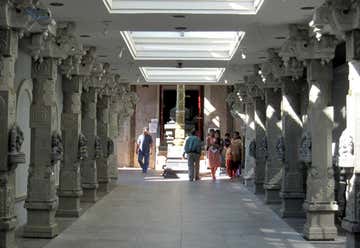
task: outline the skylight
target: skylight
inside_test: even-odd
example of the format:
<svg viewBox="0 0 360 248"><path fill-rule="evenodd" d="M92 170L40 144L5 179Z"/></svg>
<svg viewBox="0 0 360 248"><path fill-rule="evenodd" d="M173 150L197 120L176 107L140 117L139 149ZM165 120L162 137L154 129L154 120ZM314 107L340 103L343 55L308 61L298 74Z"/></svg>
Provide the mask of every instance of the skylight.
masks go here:
<svg viewBox="0 0 360 248"><path fill-rule="evenodd" d="M188 14L242 14L253 15L257 13L263 3L264 0L102 0L110 13L129 13L133 14L150 13L165 13Z"/></svg>
<svg viewBox="0 0 360 248"><path fill-rule="evenodd" d="M134 32L128 31L123 31L121 33L134 59L139 60L231 60L245 34L244 32L190 32L162 32L138 31Z"/></svg>
<svg viewBox="0 0 360 248"><path fill-rule="evenodd" d="M144 78L147 82L160 83L217 83L221 78L226 68L188 68L166 67L140 67L140 71L142 72Z"/></svg>

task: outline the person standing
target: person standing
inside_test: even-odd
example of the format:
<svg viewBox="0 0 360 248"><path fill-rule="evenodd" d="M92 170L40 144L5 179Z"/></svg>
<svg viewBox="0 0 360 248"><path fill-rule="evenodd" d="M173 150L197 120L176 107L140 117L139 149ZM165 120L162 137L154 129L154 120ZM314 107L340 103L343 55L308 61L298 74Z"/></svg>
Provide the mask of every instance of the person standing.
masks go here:
<svg viewBox="0 0 360 248"><path fill-rule="evenodd" d="M212 178L214 180L216 180L216 173L217 169L221 166L221 142L220 137L218 133L215 133L215 136L209 140L208 147L209 145L208 154L209 164L211 172Z"/></svg>
<svg viewBox="0 0 360 248"><path fill-rule="evenodd" d="M151 136L147 127L143 127L143 134L140 135L137 140L136 149L136 153L138 156L138 161L143 173L146 174L149 166L149 162L150 156L152 153L153 145L153 141Z"/></svg>
<svg viewBox="0 0 360 248"><path fill-rule="evenodd" d="M241 168L243 152L243 145L239 132L235 131L233 134L233 139L231 143L231 147L232 161L232 175L236 175L237 170L239 170L239 174L241 174Z"/></svg>
<svg viewBox="0 0 360 248"><path fill-rule="evenodd" d="M199 163L201 150L201 145L202 147L201 141L197 135L196 137L196 130L192 130L190 136L186 139L184 149L184 151L183 158L185 154L187 154L188 162L188 167L189 181L198 180L200 180L199 173L199 167L200 167Z"/></svg>

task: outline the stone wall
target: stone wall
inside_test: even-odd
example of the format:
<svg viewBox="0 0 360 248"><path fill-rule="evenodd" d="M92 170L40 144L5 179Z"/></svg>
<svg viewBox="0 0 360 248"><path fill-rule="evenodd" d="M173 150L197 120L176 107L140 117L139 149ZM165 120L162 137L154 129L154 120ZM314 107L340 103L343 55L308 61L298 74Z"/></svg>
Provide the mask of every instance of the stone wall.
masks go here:
<svg viewBox="0 0 360 248"><path fill-rule="evenodd" d="M116 153L118 157L118 166L121 167L133 167L133 166L130 159L131 149L132 144L131 143L131 127L130 129L131 122L130 118L126 119L119 128L120 132L119 131L120 135L117 139L116 142L117 153Z"/></svg>
<svg viewBox="0 0 360 248"><path fill-rule="evenodd" d="M159 86L150 86L146 87L140 86L136 86L136 92L139 98L139 102L136 106L135 121L135 142L137 138L141 133L144 127L148 127L151 120L155 118L159 119ZM155 168L155 154L153 153L150 160L150 168ZM154 143L154 149L155 147L156 134L152 134L153 139ZM137 157L135 154L135 167L139 166L137 162Z"/></svg>

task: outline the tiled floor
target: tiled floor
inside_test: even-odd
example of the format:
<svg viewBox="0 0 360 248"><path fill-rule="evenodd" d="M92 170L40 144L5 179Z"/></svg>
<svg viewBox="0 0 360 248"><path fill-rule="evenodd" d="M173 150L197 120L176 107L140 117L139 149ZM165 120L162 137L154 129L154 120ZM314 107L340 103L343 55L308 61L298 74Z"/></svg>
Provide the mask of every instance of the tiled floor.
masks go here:
<svg viewBox="0 0 360 248"><path fill-rule="evenodd" d="M301 235L296 232L260 200L246 189L238 182L229 182L228 180L189 182L185 180L165 180L155 175L145 177L138 171L120 171L119 186L90 209L60 235L45 246L47 248L62 248L66 247L87 248L127 247L136 248L169 248L184 247L195 248L229 247L256 248L279 247L310 248L315 246L302 239Z"/></svg>

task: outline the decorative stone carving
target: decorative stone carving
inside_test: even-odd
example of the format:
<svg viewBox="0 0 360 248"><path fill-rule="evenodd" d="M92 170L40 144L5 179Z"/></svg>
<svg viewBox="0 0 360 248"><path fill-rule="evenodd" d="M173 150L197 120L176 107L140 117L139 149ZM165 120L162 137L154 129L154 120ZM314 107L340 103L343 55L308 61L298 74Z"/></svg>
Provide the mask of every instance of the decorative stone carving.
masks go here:
<svg viewBox="0 0 360 248"><path fill-rule="evenodd" d="M112 139L110 138L108 138L107 143L107 153L106 155L107 159L110 155L114 154L114 143Z"/></svg>
<svg viewBox="0 0 360 248"><path fill-rule="evenodd" d="M79 137L79 145L78 149L79 153L78 158L79 156L79 160L83 160L87 158L88 158L88 153L87 144L88 142L86 138L83 134L80 134Z"/></svg>
<svg viewBox="0 0 360 248"><path fill-rule="evenodd" d="M354 144L352 136L350 134L347 129L345 129L342 134L339 141L339 149L338 166L343 167L354 167Z"/></svg>
<svg viewBox="0 0 360 248"><path fill-rule="evenodd" d="M261 155L265 157L265 160L267 160L269 155L268 152L268 145L267 138L268 137L264 136L261 143L261 148L260 152L261 150L263 154Z"/></svg>
<svg viewBox="0 0 360 248"><path fill-rule="evenodd" d="M100 138L97 135L95 138L95 159L99 159L102 155L103 151L102 152L102 147Z"/></svg>
<svg viewBox="0 0 360 248"><path fill-rule="evenodd" d="M21 163L25 163L25 154L21 151L21 147L23 143L24 139L24 135L19 126L14 125L10 130L9 135L9 139L8 146L9 144L8 160L9 166L16 165Z"/></svg>
<svg viewBox="0 0 360 248"><path fill-rule="evenodd" d="M276 151L277 159L281 161L285 161L285 146L284 139L282 136L278 138L276 145Z"/></svg>
<svg viewBox="0 0 360 248"><path fill-rule="evenodd" d="M299 149L299 160L304 163L308 164L312 162L312 145L311 134L308 132L304 132L301 139Z"/></svg>
<svg viewBox="0 0 360 248"><path fill-rule="evenodd" d="M54 132L52 136L52 140L51 145L52 145L51 162L52 165L56 164L58 161L62 160L63 156L63 148L62 139L60 134L56 132Z"/></svg>
<svg viewBox="0 0 360 248"><path fill-rule="evenodd" d="M254 140L253 139L249 145L249 155L256 159L256 141Z"/></svg>

